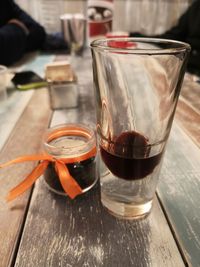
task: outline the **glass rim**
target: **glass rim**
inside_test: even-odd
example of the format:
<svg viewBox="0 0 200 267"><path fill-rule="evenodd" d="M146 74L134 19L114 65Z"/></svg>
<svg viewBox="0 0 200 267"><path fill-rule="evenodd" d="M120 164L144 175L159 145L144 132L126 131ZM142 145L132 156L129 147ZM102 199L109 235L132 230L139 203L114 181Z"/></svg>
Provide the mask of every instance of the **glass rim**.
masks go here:
<svg viewBox="0 0 200 267"><path fill-rule="evenodd" d="M90 48L92 49L101 51L106 52L114 52L118 53L122 52L122 53L126 52L126 54L141 54L146 55L144 54L154 55L171 54L175 54L187 51L189 52L191 50L191 46L188 43L180 41L169 39L156 38L138 37L115 37L111 38L103 38L97 39L91 42L90 44ZM137 46L131 47L130 46L126 47L110 47L109 48L108 43L113 41L114 42L122 42L151 43L156 45L157 44L169 44L173 45L174 43L174 47L168 48L160 48L162 49L154 48L137 48Z"/></svg>
<svg viewBox="0 0 200 267"><path fill-rule="evenodd" d="M53 133L59 131L57 130L61 130L61 131L66 128L75 127L77 127L83 131L88 134L88 138L84 137L87 141L83 144L78 144L70 147L70 149L75 149L85 148L87 145L91 144L91 147L96 141L95 131L92 128L87 125L80 123L66 123L64 124L59 124L55 126L51 127L47 129L43 136L43 145L48 149L61 149L63 153L64 151L68 152L69 148L65 147L56 147L55 145L48 143L52 140L54 140L64 136L73 136L71 135L65 135L65 131L62 136L60 136L57 138L53 138L50 140L47 139L53 134ZM74 136L84 136L80 134L75 135L74 133Z"/></svg>

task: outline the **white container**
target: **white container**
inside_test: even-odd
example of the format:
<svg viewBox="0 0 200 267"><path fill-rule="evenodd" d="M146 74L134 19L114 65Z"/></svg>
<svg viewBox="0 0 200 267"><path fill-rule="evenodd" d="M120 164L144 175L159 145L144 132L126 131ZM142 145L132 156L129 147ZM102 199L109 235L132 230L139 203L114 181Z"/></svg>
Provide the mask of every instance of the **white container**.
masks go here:
<svg viewBox="0 0 200 267"><path fill-rule="evenodd" d="M49 84L50 98L51 108L54 109L74 108L78 106L78 85L76 80L73 81L67 82L50 82Z"/></svg>
<svg viewBox="0 0 200 267"><path fill-rule="evenodd" d="M57 61L59 62L54 62L46 65L45 72L46 79L48 82L50 97L51 109L55 109L74 108L78 106L78 94L79 96L77 78L73 71L69 62L67 61Z"/></svg>

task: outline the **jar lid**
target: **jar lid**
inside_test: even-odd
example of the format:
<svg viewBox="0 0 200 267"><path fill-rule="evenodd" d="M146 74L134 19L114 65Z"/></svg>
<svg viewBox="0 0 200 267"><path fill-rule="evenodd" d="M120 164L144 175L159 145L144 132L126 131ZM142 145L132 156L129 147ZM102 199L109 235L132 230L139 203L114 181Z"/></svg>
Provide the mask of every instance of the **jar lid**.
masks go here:
<svg viewBox="0 0 200 267"><path fill-rule="evenodd" d="M77 78L70 64L66 59L65 61L63 61L53 62L46 65L45 70L45 76L47 81L50 82L73 82L77 80Z"/></svg>

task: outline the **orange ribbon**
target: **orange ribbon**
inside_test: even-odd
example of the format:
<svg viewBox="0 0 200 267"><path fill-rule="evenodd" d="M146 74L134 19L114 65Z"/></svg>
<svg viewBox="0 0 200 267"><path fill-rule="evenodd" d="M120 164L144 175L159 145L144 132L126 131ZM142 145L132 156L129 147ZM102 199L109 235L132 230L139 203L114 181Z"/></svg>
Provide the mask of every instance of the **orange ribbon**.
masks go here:
<svg viewBox="0 0 200 267"><path fill-rule="evenodd" d="M93 147L90 151L80 156L71 158L61 158L59 159L47 154L29 155L20 157L0 165L0 168L6 167L13 164L20 163L28 161L41 161L37 166L23 181L10 191L7 197L7 201L11 201L23 193L32 186L37 179L42 175L48 166L49 163L51 162L55 163L55 169L58 175L61 184L66 194L73 200L77 195L82 194L82 190L80 186L70 174L66 165L68 163L73 163L85 160L96 155L96 147Z"/></svg>
<svg viewBox="0 0 200 267"><path fill-rule="evenodd" d="M56 158L49 154L41 154L22 156L6 163L0 165L0 169L1 168L14 164L29 161L42 161L38 165L23 181L10 191L7 197L7 201L11 201L23 193L34 184L34 183L44 172L48 166L51 162L55 164L55 169L58 175L61 184L66 194L72 199L73 199L78 195L82 193L82 189L76 181L70 174L66 164L80 162L88 159L96 155L96 143L94 143L91 149L83 154L78 156L73 157L61 158ZM92 133L84 127L75 125L69 125L67 126L63 126L50 131L46 138L47 143L53 140L63 136L80 136L88 139L92 138Z"/></svg>

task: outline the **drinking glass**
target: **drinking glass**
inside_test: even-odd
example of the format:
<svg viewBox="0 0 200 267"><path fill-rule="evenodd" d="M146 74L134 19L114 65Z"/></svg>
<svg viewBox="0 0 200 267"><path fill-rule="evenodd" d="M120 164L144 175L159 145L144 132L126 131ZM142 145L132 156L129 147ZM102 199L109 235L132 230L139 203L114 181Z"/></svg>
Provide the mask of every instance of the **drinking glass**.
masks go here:
<svg viewBox="0 0 200 267"><path fill-rule="evenodd" d="M95 40L91 45L93 60L93 69L94 83L96 98L97 120L97 128L100 158L101 168L100 178L101 190L101 200L103 205L113 214L119 217L130 219L142 218L150 213L162 163L167 141L170 131L179 95L184 75L190 48L189 44L171 40L143 38L111 38Z"/></svg>
<svg viewBox="0 0 200 267"><path fill-rule="evenodd" d="M86 30L87 22L85 16L82 14L76 13L78 14L64 14L60 16L61 23L61 27L63 35L65 42L69 45L70 51L71 56L82 55L83 52L86 46Z"/></svg>
<svg viewBox="0 0 200 267"><path fill-rule="evenodd" d="M96 40L98 36L104 36L112 30L113 17L114 5L113 0L103 0L98 1L94 0L91 0L87 1L87 10L89 34L90 40L92 37L93 41L95 37Z"/></svg>

